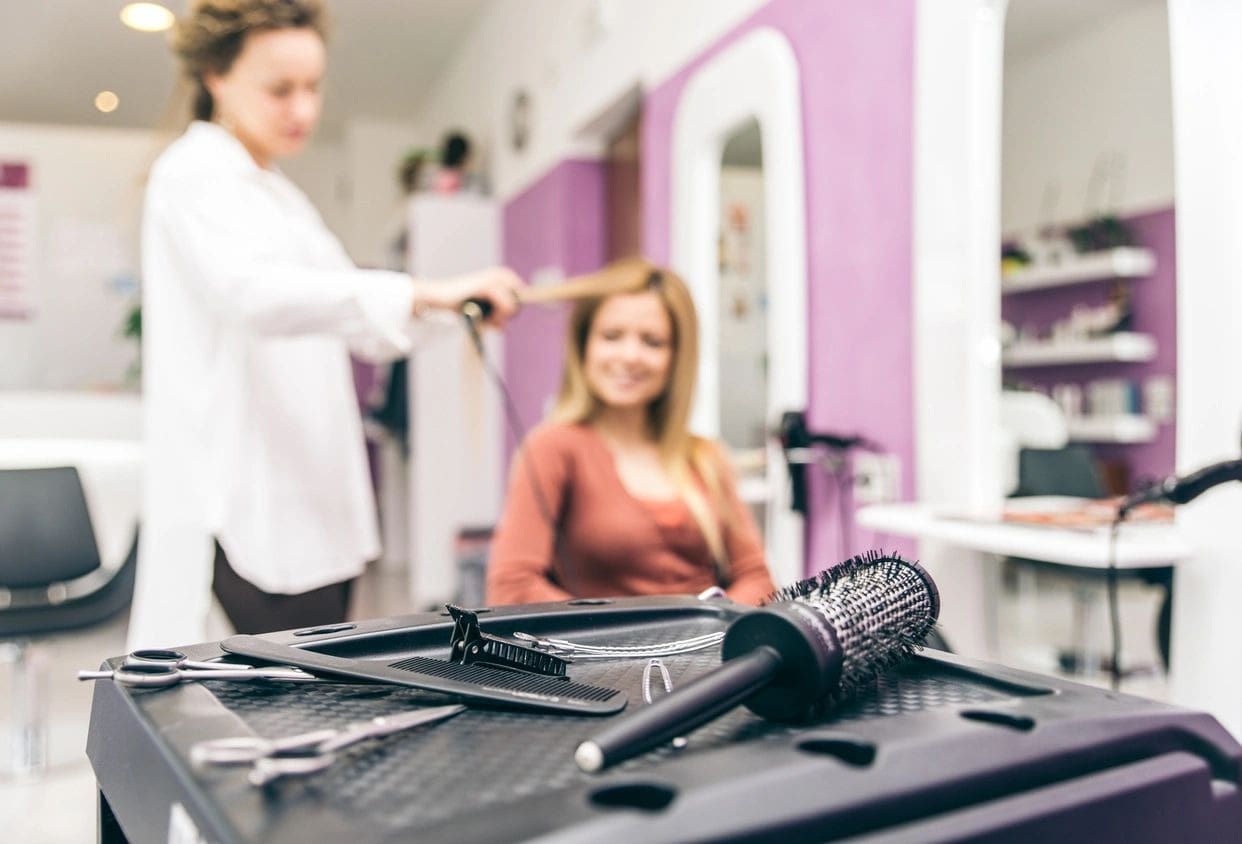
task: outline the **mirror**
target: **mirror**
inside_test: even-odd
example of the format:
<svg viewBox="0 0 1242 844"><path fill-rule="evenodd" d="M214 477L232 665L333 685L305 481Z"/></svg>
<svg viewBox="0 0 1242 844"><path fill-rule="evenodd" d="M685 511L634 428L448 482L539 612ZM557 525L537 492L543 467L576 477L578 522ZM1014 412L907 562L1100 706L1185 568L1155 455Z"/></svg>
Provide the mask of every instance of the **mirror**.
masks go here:
<svg viewBox="0 0 1242 844"><path fill-rule="evenodd" d="M758 122L753 117L726 138L721 162L719 246L720 287L718 305L718 352L721 371L729 373L729 389L719 391L721 437L735 453L760 451L760 461L767 436L767 292L764 231L763 164L762 140Z"/></svg>
<svg viewBox="0 0 1242 844"><path fill-rule="evenodd" d="M1012 480L1004 492L1026 499L1009 507L1030 507L1050 524L1070 525L1087 510L1038 496L1100 497L1126 494L1173 473L1175 461L1176 281L1172 98L1168 18L1165 1L1058 5L1036 0L1008 0L1004 36L1000 171L1002 431L1014 446L999 459ZM1109 638L1103 575L1092 579L1064 567L1008 558L1004 564L1007 609L998 613L1001 660L1038 670L1075 673L1088 682L1103 682ZM1123 624L1121 664L1130 690L1158 697L1167 696L1164 671L1168 655L1172 568L1152 566L1140 577L1122 577L1117 589Z"/></svg>
<svg viewBox="0 0 1242 844"><path fill-rule="evenodd" d="M1069 441L1089 450L1108 494L1125 494L1174 472L1174 378L1176 367L1176 275L1172 105L1168 15L1164 1L1059 5L1033 0L1009 0L1005 26L1001 167L1002 296L1004 386L1050 396L1067 419Z"/></svg>
<svg viewBox="0 0 1242 844"><path fill-rule="evenodd" d="M766 441L768 437L767 374L768 349L766 259L762 141L758 120L752 117L725 139L720 171L719 258L720 284L716 318L719 327L717 349L720 371L728 374L728 388L719 390L720 437L729 449L743 490L767 480ZM766 529L767 496L751 495L747 501L761 529Z"/></svg>

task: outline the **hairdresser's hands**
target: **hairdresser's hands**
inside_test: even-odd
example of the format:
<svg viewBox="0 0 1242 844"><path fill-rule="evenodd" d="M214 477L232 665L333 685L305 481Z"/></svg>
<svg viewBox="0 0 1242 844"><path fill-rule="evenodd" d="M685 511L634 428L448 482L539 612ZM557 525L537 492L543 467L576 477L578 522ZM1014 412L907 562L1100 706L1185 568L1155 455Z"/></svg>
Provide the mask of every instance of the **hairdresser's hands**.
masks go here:
<svg viewBox="0 0 1242 844"><path fill-rule="evenodd" d="M515 314L520 306L519 292L526 285L517 274L505 267L493 267L487 269L441 281L431 282L421 285L416 296L416 311L427 308L455 311L460 309L465 301L472 298L484 299L491 303L492 308L486 324L499 327Z"/></svg>

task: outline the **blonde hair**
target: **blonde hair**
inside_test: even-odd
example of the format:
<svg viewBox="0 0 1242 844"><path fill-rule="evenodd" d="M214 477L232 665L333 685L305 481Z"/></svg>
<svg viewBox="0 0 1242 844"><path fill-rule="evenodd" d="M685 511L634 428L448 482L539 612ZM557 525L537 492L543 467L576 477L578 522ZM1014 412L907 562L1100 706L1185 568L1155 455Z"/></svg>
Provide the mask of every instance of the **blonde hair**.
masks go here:
<svg viewBox="0 0 1242 844"><path fill-rule="evenodd" d="M186 17L177 21L171 37L172 49L181 61L184 74L194 86L192 111L194 119L211 120L215 115L215 103L204 83L205 74L226 74L243 48L246 36L251 32L293 28L308 28L325 37L326 17L320 0L197 0Z"/></svg>
<svg viewBox="0 0 1242 844"><path fill-rule="evenodd" d="M688 423L695 387L698 363L698 328L694 301L684 281L674 273L639 259L628 259L611 264L595 274L576 282L576 300L569 319L562 384L550 418L559 423L589 423L604 406L587 382L584 364L587 344L595 315L604 302L614 296L654 291L667 311L673 328L671 367L665 390L647 407L649 429L657 444L664 469L701 530L715 560L722 583L728 580L728 561L722 532L731 519L717 450L711 442L690 433Z"/></svg>

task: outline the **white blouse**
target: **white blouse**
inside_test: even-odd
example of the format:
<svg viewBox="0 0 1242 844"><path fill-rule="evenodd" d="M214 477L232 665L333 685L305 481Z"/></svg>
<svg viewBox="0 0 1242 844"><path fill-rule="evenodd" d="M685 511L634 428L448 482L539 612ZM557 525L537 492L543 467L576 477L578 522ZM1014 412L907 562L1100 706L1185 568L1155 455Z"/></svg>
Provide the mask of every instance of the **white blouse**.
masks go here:
<svg viewBox="0 0 1242 844"><path fill-rule="evenodd" d="M203 641L210 600L215 536L236 572L265 592L294 594L354 577L380 552L378 528L348 352L379 361L409 352L415 284L405 273L357 269L304 194L277 170L260 168L234 136L214 123L196 122L154 163L147 188L142 238L144 435L146 447L139 567L129 635L130 646L169 646Z"/></svg>

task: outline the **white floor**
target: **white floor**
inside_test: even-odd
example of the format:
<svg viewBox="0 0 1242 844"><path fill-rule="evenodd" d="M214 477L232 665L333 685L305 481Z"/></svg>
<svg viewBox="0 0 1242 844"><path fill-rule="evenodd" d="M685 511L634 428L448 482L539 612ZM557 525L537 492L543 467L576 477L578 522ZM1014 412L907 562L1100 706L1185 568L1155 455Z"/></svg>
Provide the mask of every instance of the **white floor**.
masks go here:
<svg viewBox="0 0 1242 844"><path fill-rule="evenodd" d="M49 726L51 767L36 779L0 775L0 840L30 844L88 844L95 841L96 793L93 774L84 755L91 691L89 685L75 680L76 669L97 667L103 659L124 652L125 626L124 619L88 632L42 640L38 645L47 658L48 688L43 707ZM1003 663L1047 673L1055 672L1057 649L1074 643L1072 601L1065 584L1042 578L1002 597L999 636ZM1153 629L1159 595L1153 590L1126 584L1122 593L1124 644L1128 664L1158 665ZM354 615L365 618L401 614L411 611L405 599L404 578L374 568L358 585ZM14 713L14 679L11 665L0 663L0 769L7 770ZM1164 677L1159 672L1127 679L1124 691L1159 699L1165 695ZM1107 651L1107 620L1102 599L1097 601L1088 636L1103 651ZM1085 681L1105 685L1107 679L1098 676Z"/></svg>
<svg viewBox="0 0 1242 844"><path fill-rule="evenodd" d="M93 773L84 754L92 687L76 679L76 670L97 667L105 659L125 652L126 619L122 619L85 632L39 639L35 651L42 655L48 688L40 695L48 736L48 768L37 777L13 776L10 749L13 745L13 726L19 715L15 710L16 684L12 665L3 661L6 654L0 651L0 841L27 844L89 844L96 841L96 789ZM353 616L364 618L410 613L404 577L373 567L359 583L354 597ZM212 639L224 637L231 632L222 616L212 619Z"/></svg>

